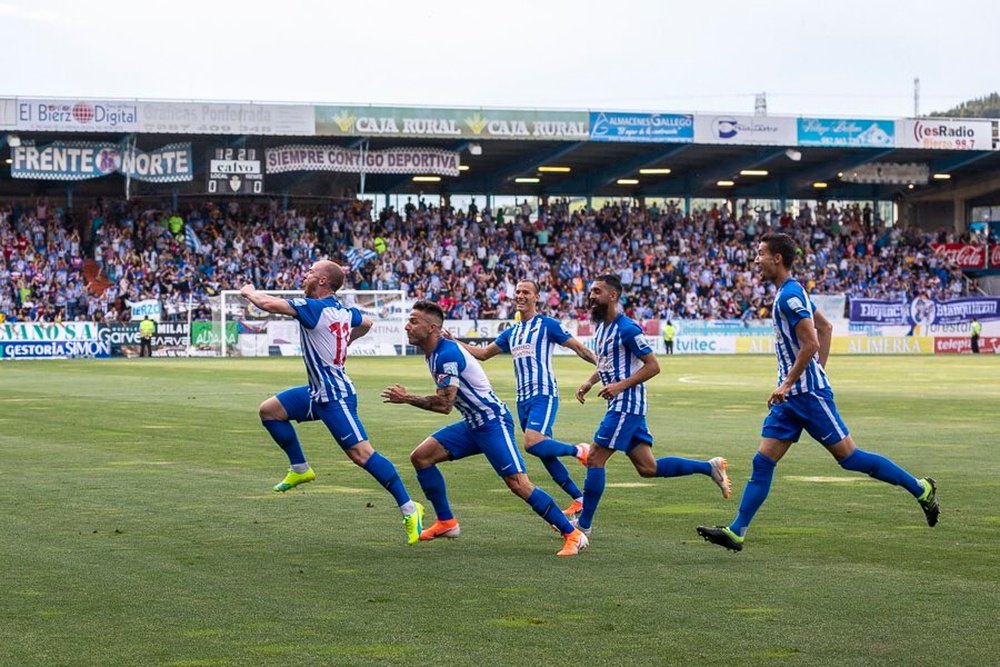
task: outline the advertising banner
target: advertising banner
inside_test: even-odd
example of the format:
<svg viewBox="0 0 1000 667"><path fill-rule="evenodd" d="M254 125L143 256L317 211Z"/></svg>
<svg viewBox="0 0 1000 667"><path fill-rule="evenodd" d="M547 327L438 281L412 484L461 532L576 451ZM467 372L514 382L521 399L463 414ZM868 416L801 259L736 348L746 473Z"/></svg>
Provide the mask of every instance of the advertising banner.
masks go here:
<svg viewBox="0 0 1000 667"><path fill-rule="evenodd" d="M590 137L591 141L614 142L690 143L694 141L694 117L690 114L664 114L600 111L602 112L590 112Z"/></svg>
<svg viewBox="0 0 1000 667"><path fill-rule="evenodd" d="M894 146L895 122L890 120L810 118L798 118L798 145L807 146L841 146L886 148Z"/></svg>
<svg viewBox="0 0 1000 667"><path fill-rule="evenodd" d="M719 336L709 337L699 336L677 335L674 341L674 354L735 354L737 346L736 344L737 338L732 336Z"/></svg>
<svg viewBox="0 0 1000 667"><path fill-rule="evenodd" d="M322 146L293 145L266 149L265 158L267 173L283 173L293 171L329 171L349 173L390 174L432 174L448 176L458 176L460 163L458 152L432 148L395 148L373 151L352 150L337 146Z"/></svg>
<svg viewBox="0 0 1000 667"><path fill-rule="evenodd" d="M932 325L970 323L974 317L980 320L1000 320L1000 298L992 297L976 297L946 301L918 298L909 302L859 298L852 299L850 306L850 319L852 323L866 323L890 325L916 325L927 326Z"/></svg>
<svg viewBox="0 0 1000 667"><path fill-rule="evenodd" d="M831 353L836 354L932 354L934 350L934 338L922 336L901 336L897 337L887 336L876 337L866 336L853 336L845 337L835 336L832 341L831 348Z"/></svg>
<svg viewBox="0 0 1000 667"><path fill-rule="evenodd" d="M138 322L147 316L155 322L159 322L162 316L162 307L160 302L154 298L140 301L132 301L126 302L131 309L131 319Z"/></svg>
<svg viewBox="0 0 1000 667"><path fill-rule="evenodd" d="M105 342L94 340L70 340L68 341L29 342L0 342L0 359L6 360L54 358L59 359L86 358L108 358L110 351L109 345Z"/></svg>
<svg viewBox="0 0 1000 667"><path fill-rule="evenodd" d="M62 341L83 341L100 339L100 328L98 324L90 322L72 322L63 324L51 323L38 323L21 322L17 323L6 323L0 324L0 342L15 341L41 342Z"/></svg>
<svg viewBox="0 0 1000 667"><path fill-rule="evenodd" d="M264 190L264 184L261 161L257 157L257 150L252 148L217 148L209 164L207 190L209 194L221 193L234 195L239 194L262 194Z"/></svg>
<svg viewBox="0 0 1000 667"><path fill-rule="evenodd" d="M792 117L766 117L746 115L717 115L695 114L694 119L694 142L701 144L764 145L793 146L797 144L797 119Z"/></svg>
<svg viewBox="0 0 1000 667"><path fill-rule="evenodd" d="M968 335L963 337L936 337L934 340L934 354L972 354L971 339ZM980 336L979 343L980 353L989 354L1000 354L1000 337L992 336Z"/></svg>
<svg viewBox="0 0 1000 667"><path fill-rule="evenodd" d="M828 319L833 320L842 320L846 318L847 298L846 294L832 294L822 295L810 294L809 298L820 312Z"/></svg>
<svg viewBox="0 0 1000 667"><path fill-rule="evenodd" d="M102 358L110 356L110 344L102 333L100 325L90 322L75 322L66 324L46 323L7 323L0 325L0 359L77 358Z"/></svg>
<svg viewBox="0 0 1000 667"><path fill-rule="evenodd" d="M221 350L221 330L219 322L207 321L194 321L191 325L191 344L197 351L219 354ZM236 345L239 337L238 330L238 323L234 321L226 321L226 341L227 347Z"/></svg>
<svg viewBox="0 0 1000 667"><path fill-rule="evenodd" d="M987 269L987 246L961 243L932 243L931 246L936 256L963 269Z"/></svg>
<svg viewBox="0 0 1000 667"><path fill-rule="evenodd" d="M42 147L27 144L11 148L11 177L22 179L76 181L102 177L118 171L138 181L157 182L179 182L193 180L192 144L173 144L148 152L124 148L119 144L83 142L55 142Z"/></svg>
<svg viewBox="0 0 1000 667"><path fill-rule="evenodd" d="M16 100L13 98L0 98L0 129L6 130L16 128Z"/></svg>
<svg viewBox="0 0 1000 667"><path fill-rule="evenodd" d="M587 113L582 111L507 110L475 109L345 106L316 106L315 111L315 134L319 136L357 136L432 137L482 139L559 140L586 140L588 136Z"/></svg>
<svg viewBox="0 0 1000 667"><path fill-rule="evenodd" d="M190 342L190 327L186 322L166 322L158 324L151 343L153 357L178 357L187 356L187 352ZM129 322L127 323L114 323L102 327L102 339L108 342L111 356L138 357L140 352L139 322Z"/></svg>
<svg viewBox="0 0 1000 667"><path fill-rule="evenodd" d="M79 100L65 99L32 99L18 98L16 110L16 129L23 131L111 132L129 133L138 131L138 103L134 101Z"/></svg>
<svg viewBox="0 0 1000 667"><path fill-rule="evenodd" d="M896 122L897 135L897 146L905 148L960 150L993 150L993 120L973 120L928 118L919 120L907 119L900 120Z"/></svg>
<svg viewBox="0 0 1000 667"><path fill-rule="evenodd" d="M139 102L138 107L138 127L140 132L152 133L183 134L311 136L315 130L315 113L313 105L296 105L216 103L158 102Z"/></svg>

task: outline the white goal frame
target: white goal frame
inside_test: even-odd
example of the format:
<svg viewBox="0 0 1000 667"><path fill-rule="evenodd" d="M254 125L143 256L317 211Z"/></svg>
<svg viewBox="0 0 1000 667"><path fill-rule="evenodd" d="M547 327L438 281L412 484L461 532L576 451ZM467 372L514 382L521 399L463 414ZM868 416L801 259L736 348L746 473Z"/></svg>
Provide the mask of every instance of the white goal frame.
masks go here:
<svg viewBox="0 0 1000 667"><path fill-rule="evenodd" d="M401 304L408 303L405 291L401 290L356 290L344 289L334 294L346 307L355 305L357 297L386 297L397 301ZM228 302L235 297L245 301L239 290L222 290L220 294L220 319L221 357L226 358L228 351L226 331L228 313ZM303 290L258 290L265 294L285 298L306 297ZM402 326L400 326L400 338L393 343L399 346L400 356L406 356L408 341ZM405 322L406 314L400 311L398 321ZM376 327L380 319L398 319L373 316Z"/></svg>

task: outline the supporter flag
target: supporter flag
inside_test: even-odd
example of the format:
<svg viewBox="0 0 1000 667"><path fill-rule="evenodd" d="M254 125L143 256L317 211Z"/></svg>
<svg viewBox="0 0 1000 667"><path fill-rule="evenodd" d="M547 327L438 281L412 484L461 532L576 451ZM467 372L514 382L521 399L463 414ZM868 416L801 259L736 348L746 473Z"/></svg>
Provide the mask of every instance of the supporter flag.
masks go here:
<svg viewBox="0 0 1000 667"><path fill-rule="evenodd" d="M185 231L186 245L193 251L199 254L203 253L204 244L200 240L194 230L190 225L187 225Z"/></svg>
<svg viewBox="0 0 1000 667"><path fill-rule="evenodd" d="M346 250L345 254L351 266L352 270L357 270L367 262L378 257L378 253L370 249L350 248Z"/></svg>

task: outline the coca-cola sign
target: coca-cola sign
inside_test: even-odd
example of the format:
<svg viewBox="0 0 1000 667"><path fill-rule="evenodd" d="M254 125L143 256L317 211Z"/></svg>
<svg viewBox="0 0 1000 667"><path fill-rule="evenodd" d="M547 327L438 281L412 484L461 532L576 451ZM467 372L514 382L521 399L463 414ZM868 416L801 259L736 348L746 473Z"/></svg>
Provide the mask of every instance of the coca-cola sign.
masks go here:
<svg viewBox="0 0 1000 667"><path fill-rule="evenodd" d="M986 269L987 246L957 243L936 243L931 245L936 256L963 269ZM998 259L996 249L994 245L994 257Z"/></svg>

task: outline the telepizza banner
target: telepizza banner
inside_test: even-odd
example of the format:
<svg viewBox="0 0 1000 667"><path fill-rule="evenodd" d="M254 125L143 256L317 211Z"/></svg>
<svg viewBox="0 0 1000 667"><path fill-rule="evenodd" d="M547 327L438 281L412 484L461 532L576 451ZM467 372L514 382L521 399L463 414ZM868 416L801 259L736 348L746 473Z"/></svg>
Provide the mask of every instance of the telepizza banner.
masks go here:
<svg viewBox="0 0 1000 667"><path fill-rule="evenodd" d="M295 171L329 171L351 173L386 174L430 174L446 176L458 176L460 163L458 152L431 148L394 148L372 151L331 146L290 145L267 149L265 156L267 173L281 173Z"/></svg>
<svg viewBox="0 0 1000 667"><path fill-rule="evenodd" d="M942 301L920 298L909 301L901 301L859 298L852 299L850 305L850 323L866 323L888 325L934 325L970 323L973 318L983 321L996 320L1000 319L1000 298L992 297L978 297Z"/></svg>
<svg viewBox="0 0 1000 667"><path fill-rule="evenodd" d="M192 147L190 143L170 145L148 152L118 144L89 142L59 142L43 146L24 144L11 148L11 177L22 179L75 181L102 177L114 173L122 173L137 181L158 182L174 182L191 181L193 177Z"/></svg>

